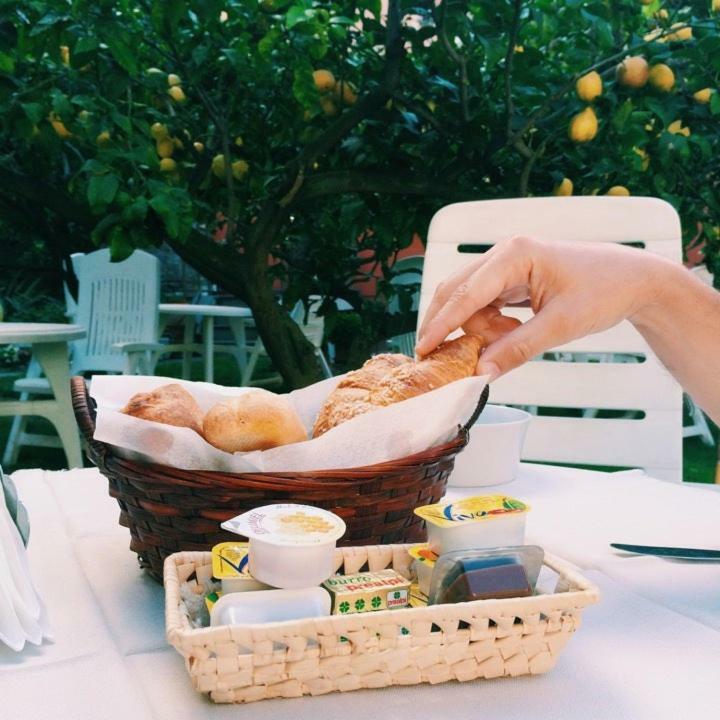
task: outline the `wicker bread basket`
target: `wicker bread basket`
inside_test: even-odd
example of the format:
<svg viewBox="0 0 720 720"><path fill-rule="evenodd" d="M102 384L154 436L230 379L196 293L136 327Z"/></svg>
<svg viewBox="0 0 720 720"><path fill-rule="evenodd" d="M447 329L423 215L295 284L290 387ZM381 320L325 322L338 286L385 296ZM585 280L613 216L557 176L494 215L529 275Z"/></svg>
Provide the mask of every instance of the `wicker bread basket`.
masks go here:
<svg viewBox="0 0 720 720"><path fill-rule="evenodd" d="M279 697L296 697L357 689L544 673L553 667L559 654L580 623L582 609L599 600L598 589L561 560L547 555L544 563L560 575L554 594L393 610L254 625L222 626L192 629L179 586L194 575L208 577L211 553L183 552L168 557L165 563L166 627L168 641L183 655L194 689L209 694L214 702L246 702ZM407 552L408 545L340 548L336 552L336 569L348 573L392 567L407 577L411 560Z"/></svg>
<svg viewBox="0 0 720 720"><path fill-rule="evenodd" d="M276 502L296 502L325 508L341 516L347 524L347 531L340 542L349 546L424 541L425 525L413 512L414 507L437 502L443 496L455 456L467 443L467 428L475 421L488 399L488 388L483 391L473 416L452 441L424 452L389 462L357 468L311 472L259 473L238 474L204 471L189 471L160 465L144 464L121 458L107 444L94 440L95 410L83 378L76 377L71 379L73 404L77 422L87 443L86 451L90 459L108 479L110 495L116 498L120 507L120 524L129 528L131 535L130 549L137 553L141 566L147 568L156 579L162 581L163 562L169 554L185 550L208 550L216 543L239 538L220 529L221 522L252 508Z"/></svg>

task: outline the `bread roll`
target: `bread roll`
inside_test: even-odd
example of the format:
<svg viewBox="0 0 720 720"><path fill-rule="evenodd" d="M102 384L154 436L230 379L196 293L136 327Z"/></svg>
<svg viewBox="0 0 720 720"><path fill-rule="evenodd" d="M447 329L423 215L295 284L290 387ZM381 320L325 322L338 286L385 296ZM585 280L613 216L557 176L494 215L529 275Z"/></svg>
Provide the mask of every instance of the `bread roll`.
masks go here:
<svg viewBox="0 0 720 720"><path fill-rule="evenodd" d="M230 453L263 450L291 443L307 440L307 432L290 402L285 398L263 390L257 389L215 405L209 410L204 419L203 432L205 439L215 447Z"/></svg>
<svg viewBox="0 0 720 720"><path fill-rule="evenodd" d="M367 361L360 370L348 373L326 400L320 411L313 429L313 437L318 437L337 425L363 413L422 394L459 379L473 375L484 343L479 336L465 335L444 343L422 360L415 361L403 355L384 354L376 356Z"/></svg>
<svg viewBox="0 0 720 720"><path fill-rule="evenodd" d="M179 427L187 427L202 435L203 413L192 395L180 384L172 383L157 388L151 392L135 394L121 411L126 414L143 419Z"/></svg>

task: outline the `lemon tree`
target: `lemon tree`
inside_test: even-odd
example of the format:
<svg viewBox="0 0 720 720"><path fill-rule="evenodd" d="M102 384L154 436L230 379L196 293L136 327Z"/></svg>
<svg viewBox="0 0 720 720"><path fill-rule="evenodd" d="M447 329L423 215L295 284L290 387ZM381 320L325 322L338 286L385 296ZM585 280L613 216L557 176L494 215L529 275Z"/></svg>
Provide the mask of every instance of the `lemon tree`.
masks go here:
<svg viewBox="0 0 720 720"><path fill-rule="evenodd" d="M720 204L717 191L720 150L720 8L714 0L671 2L628 0L390 0L386 7L378 0L136 0L3 0L0 8L0 222L19 231L31 222L55 257L104 245L120 260L137 248L166 242L201 273L250 304L266 348L290 386L301 386L318 377L313 350L286 311L299 299L321 294L329 328L342 329L333 300L344 297L356 311L346 316L344 342L368 348L376 339L412 326L410 315L388 316L381 296L390 296L391 263L441 205L458 200L537 195L653 195L673 203L683 218L686 244L705 242L708 262L720 274ZM378 300L357 291L379 271ZM277 288L283 287L285 307L275 302ZM407 310L411 295L405 294L399 305Z"/></svg>

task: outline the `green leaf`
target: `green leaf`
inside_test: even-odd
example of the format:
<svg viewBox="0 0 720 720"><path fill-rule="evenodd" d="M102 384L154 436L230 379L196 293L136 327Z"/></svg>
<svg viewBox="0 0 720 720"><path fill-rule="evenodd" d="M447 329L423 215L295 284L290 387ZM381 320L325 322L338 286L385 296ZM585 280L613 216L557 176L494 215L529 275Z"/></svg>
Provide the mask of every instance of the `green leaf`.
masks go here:
<svg viewBox="0 0 720 720"><path fill-rule="evenodd" d="M97 38L90 36L85 36L80 38L73 48L73 56L83 54L90 53L98 49L99 45Z"/></svg>
<svg viewBox="0 0 720 720"><path fill-rule="evenodd" d="M26 103L21 105L28 119L34 124L38 123L46 116L43 106L38 103Z"/></svg>
<svg viewBox="0 0 720 720"><path fill-rule="evenodd" d="M96 175L91 177L88 186L87 195L89 204L95 207L108 205L113 200L118 190L120 184L120 180L117 176L110 174Z"/></svg>
<svg viewBox="0 0 720 720"><path fill-rule="evenodd" d="M192 201L185 191L178 188L170 188L161 183L153 182L150 187L154 194L148 205L158 214L163 221L166 230L169 236L174 239L185 240L188 236L192 227L193 212Z"/></svg>
<svg viewBox="0 0 720 720"><path fill-rule="evenodd" d="M313 108L317 106L318 98L318 92L313 79L313 70L308 60L304 59L298 62L294 70L293 83L293 94L297 101L301 103L306 108Z"/></svg>
<svg viewBox="0 0 720 720"><path fill-rule="evenodd" d="M0 72L4 72L10 74L14 73L15 66L15 62L13 57L3 52L0 52Z"/></svg>
<svg viewBox="0 0 720 720"><path fill-rule="evenodd" d="M121 225L115 225L110 232L109 239L110 258L112 262L121 262L132 255L134 248L128 237L127 232Z"/></svg>
<svg viewBox="0 0 720 720"><path fill-rule="evenodd" d="M131 204L124 209L122 213L122 220L131 223L138 223L143 221L147 213L148 205L147 200L143 197L139 197Z"/></svg>
<svg viewBox="0 0 720 720"><path fill-rule="evenodd" d="M711 97L710 104L709 103L711 113L714 115L720 114L720 93L714 92Z"/></svg>
<svg viewBox="0 0 720 720"><path fill-rule="evenodd" d="M95 245L101 245L103 237L107 230L115 224L117 223L120 217L117 213L111 213L102 218L92 231L91 238Z"/></svg>
<svg viewBox="0 0 720 720"><path fill-rule="evenodd" d="M119 64L131 75L136 75L138 71L137 63L135 57L135 52L121 37L106 37L105 40L112 55Z"/></svg>
<svg viewBox="0 0 720 720"><path fill-rule="evenodd" d="M287 13L285 19L287 29L291 29L297 25L308 20L311 11L306 10L304 7L293 6Z"/></svg>
<svg viewBox="0 0 720 720"><path fill-rule="evenodd" d="M258 52L265 60L269 60L278 40L281 36L280 28L274 27L258 42Z"/></svg>

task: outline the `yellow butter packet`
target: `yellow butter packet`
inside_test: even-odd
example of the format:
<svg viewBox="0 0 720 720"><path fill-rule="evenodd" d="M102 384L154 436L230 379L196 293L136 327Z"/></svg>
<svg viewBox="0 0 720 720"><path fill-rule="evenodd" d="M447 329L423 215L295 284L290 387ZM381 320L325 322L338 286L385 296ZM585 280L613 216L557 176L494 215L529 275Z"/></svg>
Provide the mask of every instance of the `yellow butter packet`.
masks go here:
<svg viewBox="0 0 720 720"><path fill-rule="evenodd" d="M254 590L267 589L269 586L256 580L249 572L248 559L248 543L230 541L217 544L212 549L212 576L221 581L223 593L240 592Z"/></svg>
<svg viewBox="0 0 720 720"><path fill-rule="evenodd" d="M530 510L529 506L521 501L508 496L498 495L486 495L466 498L450 503L429 505L419 507L414 510L415 514L436 526L444 528L456 527L463 524L486 520L513 514L525 513Z"/></svg>

